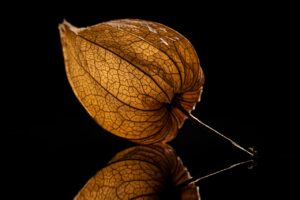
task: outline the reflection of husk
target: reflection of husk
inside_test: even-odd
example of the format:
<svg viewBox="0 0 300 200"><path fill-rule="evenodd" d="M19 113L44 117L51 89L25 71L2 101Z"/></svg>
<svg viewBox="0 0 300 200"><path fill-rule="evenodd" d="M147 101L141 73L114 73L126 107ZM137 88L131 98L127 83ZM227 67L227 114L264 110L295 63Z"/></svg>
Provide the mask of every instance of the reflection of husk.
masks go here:
<svg viewBox="0 0 300 200"><path fill-rule="evenodd" d="M158 199L172 197L176 194L177 195L176 199L200 199L198 188L194 185L190 185L180 188L176 188L177 185L191 178L190 174L184 166L181 160L176 155L173 149L169 145L163 144L155 144L153 145L132 147L120 152L113 157L106 167L97 172L95 176L91 178L76 196L74 200L90 200L113 199Z"/></svg>

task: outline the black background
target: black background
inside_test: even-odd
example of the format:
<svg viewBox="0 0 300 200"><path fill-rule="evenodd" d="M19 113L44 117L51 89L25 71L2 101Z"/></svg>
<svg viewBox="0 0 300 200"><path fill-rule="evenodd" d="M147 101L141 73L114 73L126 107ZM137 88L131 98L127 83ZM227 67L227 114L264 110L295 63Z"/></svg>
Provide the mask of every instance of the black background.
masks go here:
<svg viewBox="0 0 300 200"><path fill-rule="evenodd" d="M91 119L75 97L66 79L59 35L57 26L65 18L77 27L92 25L108 20L124 18L138 18L160 22L177 30L189 39L198 53L206 78L206 82L202 99L193 114L230 137L247 147L254 146L259 152L258 166L252 170L242 167L208 179L199 183L202 200L227 199L270 199L274 197L290 200L296 193L293 180L297 181L296 153L297 141L297 117L296 96L297 74L292 72L292 68L297 66L297 62L293 62L295 42L295 14L292 5L249 3L197 3L193 1L169 2L158 1L120 2L108 1L84 2L56 3L45 2L35 3L15 3L2 7L1 18L1 111L3 117L1 124L1 152L2 180L5 186L2 195L9 195L9 199L72 199L87 180L119 151L133 145L104 131ZM193 175L203 175L248 157L217 138L199 130L187 120L177 138L170 143Z"/></svg>

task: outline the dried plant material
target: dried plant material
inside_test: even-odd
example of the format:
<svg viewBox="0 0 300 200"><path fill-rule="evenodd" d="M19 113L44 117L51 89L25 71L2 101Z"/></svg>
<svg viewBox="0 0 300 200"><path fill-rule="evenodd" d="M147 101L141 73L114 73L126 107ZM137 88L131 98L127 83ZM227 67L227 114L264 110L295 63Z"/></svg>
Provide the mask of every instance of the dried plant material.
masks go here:
<svg viewBox="0 0 300 200"><path fill-rule="evenodd" d="M196 53L190 42L184 37L173 29L158 23L140 20L115 20L84 28L77 28L65 21L59 26L63 49L67 76L74 92L81 103L98 124L111 133L138 143L146 144L158 142L167 142L173 139L187 117L178 107L188 112L193 110L201 95L204 82L204 76Z"/></svg>
<svg viewBox="0 0 300 200"><path fill-rule="evenodd" d="M155 144L148 146L138 146L127 149L119 153L109 162L107 166L102 169L93 177L88 181L75 198L75 200L90 200L113 199L183 199L196 200L200 199L198 188L193 183L183 187L176 187L191 178L188 171L183 165L182 161L177 157L173 149L169 146L165 144Z"/></svg>

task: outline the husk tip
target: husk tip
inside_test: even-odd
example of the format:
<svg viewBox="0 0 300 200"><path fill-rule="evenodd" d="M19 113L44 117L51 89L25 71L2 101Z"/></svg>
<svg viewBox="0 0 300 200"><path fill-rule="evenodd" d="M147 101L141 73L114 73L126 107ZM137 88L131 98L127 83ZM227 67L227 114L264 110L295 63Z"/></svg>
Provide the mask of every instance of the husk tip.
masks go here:
<svg viewBox="0 0 300 200"><path fill-rule="evenodd" d="M67 29L75 33L76 35L80 30L80 29L74 26L65 19L63 19L63 22L58 25L59 30L61 34L64 34L65 33Z"/></svg>

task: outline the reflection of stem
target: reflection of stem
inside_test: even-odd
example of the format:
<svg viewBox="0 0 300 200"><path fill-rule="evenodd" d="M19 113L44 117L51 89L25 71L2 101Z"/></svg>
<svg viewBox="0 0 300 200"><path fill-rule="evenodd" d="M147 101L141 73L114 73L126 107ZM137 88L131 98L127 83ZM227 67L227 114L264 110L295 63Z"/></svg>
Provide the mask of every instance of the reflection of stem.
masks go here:
<svg viewBox="0 0 300 200"><path fill-rule="evenodd" d="M209 126L203 122L201 121L190 113L185 110L182 106L178 105L177 108L180 109L181 112L191 119L193 123L194 123L199 127L203 129L207 130L212 133L216 134L232 144L232 145L245 152L252 157L254 156L254 153L244 148L234 141L221 133L218 131Z"/></svg>
<svg viewBox="0 0 300 200"><path fill-rule="evenodd" d="M205 179L218 174L229 170L233 168L238 167L238 166L253 162L255 162L251 159L249 160L244 161L237 163L236 163L230 166L217 171L216 171L204 176L193 178L190 179L178 185L177 187L183 187L190 184L193 184Z"/></svg>

